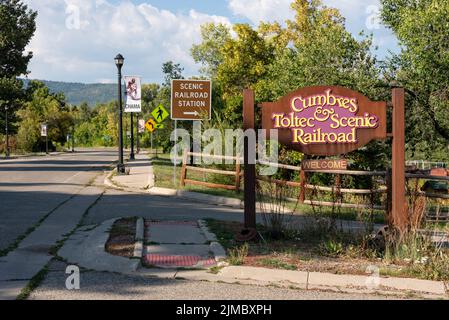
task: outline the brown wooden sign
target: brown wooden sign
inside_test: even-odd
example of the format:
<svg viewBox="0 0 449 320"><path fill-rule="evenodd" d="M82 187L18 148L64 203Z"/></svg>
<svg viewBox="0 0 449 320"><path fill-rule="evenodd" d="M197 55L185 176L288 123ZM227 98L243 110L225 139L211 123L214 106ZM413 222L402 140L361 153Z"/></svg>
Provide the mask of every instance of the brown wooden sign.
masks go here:
<svg viewBox="0 0 449 320"><path fill-rule="evenodd" d="M302 88L287 95L275 102L262 103L262 129L278 129L279 141L290 148L311 155L331 156L345 154L358 149L375 139L386 139L387 132L386 102L374 102L361 94L350 89L338 86L317 86Z"/></svg>
<svg viewBox="0 0 449 320"><path fill-rule="evenodd" d="M211 80L172 80L171 112L171 116L173 120L202 120L211 118Z"/></svg>
<svg viewBox="0 0 449 320"><path fill-rule="evenodd" d="M302 161L302 169L306 171L309 170L319 171L336 170L347 170L348 164L347 160L341 159L337 160L306 160Z"/></svg>

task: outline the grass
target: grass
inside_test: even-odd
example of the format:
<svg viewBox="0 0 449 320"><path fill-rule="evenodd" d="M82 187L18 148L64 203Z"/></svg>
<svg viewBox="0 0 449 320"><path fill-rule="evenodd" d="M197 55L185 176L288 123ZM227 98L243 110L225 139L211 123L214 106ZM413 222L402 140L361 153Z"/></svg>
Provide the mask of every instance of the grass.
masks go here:
<svg viewBox="0 0 449 320"><path fill-rule="evenodd" d="M228 226L222 223L221 221L213 219L205 219L205 220L210 231L215 234L218 241L225 249L230 249L234 247L236 242L235 241L235 236L237 231L240 231L237 229L233 230Z"/></svg>
<svg viewBox="0 0 449 320"><path fill-rule="evenodd" d="M26 300L37 287L42 283L49 271L48 265L47 265L37 273L29 282L25 288L24 287L18 296L17 296L16 300Z"/></svg>
<svg viewBox="0 0 449 320"><path fill-rule="evenodd" d="M289 270L293 270L294 271L298 269L296 265L289 263L287 263L277 258L263 258L259 260L259 262L262 266L277 269Z"/></svg>

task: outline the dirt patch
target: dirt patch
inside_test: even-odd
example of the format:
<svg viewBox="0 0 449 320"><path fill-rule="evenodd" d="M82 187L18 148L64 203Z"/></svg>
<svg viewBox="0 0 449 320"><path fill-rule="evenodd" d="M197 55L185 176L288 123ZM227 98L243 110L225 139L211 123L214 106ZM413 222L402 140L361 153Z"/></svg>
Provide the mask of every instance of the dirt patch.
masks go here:
<svg viewBox="0 0 449 320"><path fill-rule="evenodd" d="M135 243L135 239L136 227L137 218L133 217L134 218L124 218L116 221L111 229L109 238L105 246L106 252L116 256L120 256L129 258L133 257Z"/></svg>
<svg viewBox="0 0 449 320"><path fill-rule="evenodd" d="M247 256L243 260L243 265L248 266L261 267L273 269L278 269L339 274L367 275L366 271L369 266L375 265L381 268L385 266L381 260L376 258L361 258L355 255L353 257L346 255L338 257L330 257L322 254L320 247L320 242L310 241L299 238L276 240L269 238L261 232L265 239L251 242L249 243ZM235 241L234 237L243 227L242 223L234 222L208 220L208 224L212 232L216 234L219 241L227 250L229 255L233 248L243 245Z"/></svg>

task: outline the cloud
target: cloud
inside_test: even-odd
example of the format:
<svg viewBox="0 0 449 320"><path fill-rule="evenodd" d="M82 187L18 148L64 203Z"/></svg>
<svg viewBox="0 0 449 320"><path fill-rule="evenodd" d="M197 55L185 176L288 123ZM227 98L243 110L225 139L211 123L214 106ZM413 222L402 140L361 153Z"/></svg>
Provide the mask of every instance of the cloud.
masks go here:
<svg viewBox="0 0 449 320"><path fill-rule="evenodd" d="M86 82L111 82L115 80L116 70L113 59L118 52L122 53L125 58L124 74L140 75L147 81L158 81L162 78L161 69L162 63L171 60L183 64L186 75L196 75L198 67L190 56L189 50L192 44L200 41L200 26L207 22L219 22L230 25L229 18L201 13L192 9L186 13L175 13L157 8L148 3L134 4L129 1L112 2L105 0L25 0L31 8L38 11L37 31L28 49L35 53L29 68L31 72L30 78Z"/></svg>
<svg viewBox="0 0 449 320"><path fill-rule="evenodd" d="M253 24L258 25L261 21L270 22L277 21L281 23L288 19L292 19L294 15L290 7L292 0L228 0L230 9L233 14L239 16L249 19Z"/></svg>
<svg viewBox="0 0 449 320"><path fill-rule="evenodd" d="M381 8L380 0L322 0L324 6L337 8L346 20L346 27L352 34L356 36L363 30L373 34L374 44L379 46L379 50L375 52L382 58L387 54L387 50L398 51L397 41L391 31L382 26L378 14ZM262 21L274 22L273 21L283 22L294 17L294 13L291 8L291 4L294 0L227 0L229 8L233 14L248 19L253 25L257 26Z"/></svg>

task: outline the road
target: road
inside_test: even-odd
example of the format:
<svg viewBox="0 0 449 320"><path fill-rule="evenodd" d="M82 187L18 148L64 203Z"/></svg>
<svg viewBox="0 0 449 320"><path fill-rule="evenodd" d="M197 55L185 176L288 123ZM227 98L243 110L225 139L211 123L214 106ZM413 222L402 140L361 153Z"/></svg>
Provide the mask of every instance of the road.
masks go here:
<svg viewBox="0 0 449 320"><path fill-rule="evenodd" d="M7 160L0 160L0 251L4 250L14 243L17 238L25 234L28 229L36 225L39 221L77 193L96 176L101 173L117 158L116 151L103 149L78 151L74 154L60 154L55 156L26 158Z"/></svg>

